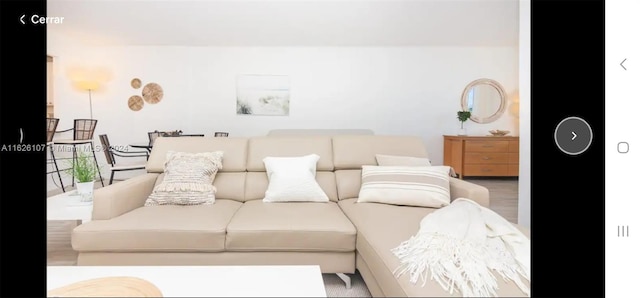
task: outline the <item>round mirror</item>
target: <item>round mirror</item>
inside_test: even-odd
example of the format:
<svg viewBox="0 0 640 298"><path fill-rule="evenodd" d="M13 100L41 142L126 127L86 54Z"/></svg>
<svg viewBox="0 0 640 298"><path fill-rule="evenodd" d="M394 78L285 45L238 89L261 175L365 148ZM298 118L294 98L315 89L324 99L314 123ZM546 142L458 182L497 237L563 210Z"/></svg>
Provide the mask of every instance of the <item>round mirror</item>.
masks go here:
<svg viewBox="0 0 640 298"><path fill-rule="evenodd" d="M489 123L494 121L502 115L506 107L506 98L504 89L497 81L489 79L478 79L468 84L462 94L461 103L462 109L471 112L471 120L477 123Z"/></svg>

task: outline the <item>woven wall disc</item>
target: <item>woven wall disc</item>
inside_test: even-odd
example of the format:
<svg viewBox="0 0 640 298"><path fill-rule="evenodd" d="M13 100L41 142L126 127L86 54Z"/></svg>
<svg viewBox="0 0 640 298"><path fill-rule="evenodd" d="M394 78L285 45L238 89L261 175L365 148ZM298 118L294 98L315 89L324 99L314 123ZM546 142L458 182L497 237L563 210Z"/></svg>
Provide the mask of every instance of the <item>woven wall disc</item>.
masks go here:
<svg viewBox="0 0 640 298"><path fill-rule="evenodd" d="M131 96L128 100L128 104L129 108L133 111L138 111L142 109L144 105L144 101L142 97L137 95L133 95L135 96Z"/></svg>
<svg viewBox="0 0 640 298"><path fill-rule="evenodd" d="M145 85L142 91L142 96L147 103L151 104L155 104L161 101L163 96L163 90L160 85L159 85L155 83L150 83Z"/></svg>
<svg viewBox="0 0 640 298"><path fill-rule="evenodd" d="M140 79L138 78L133 78L131 82L131 86L135 89L139 89L141 87L142 83Z"/></svg>

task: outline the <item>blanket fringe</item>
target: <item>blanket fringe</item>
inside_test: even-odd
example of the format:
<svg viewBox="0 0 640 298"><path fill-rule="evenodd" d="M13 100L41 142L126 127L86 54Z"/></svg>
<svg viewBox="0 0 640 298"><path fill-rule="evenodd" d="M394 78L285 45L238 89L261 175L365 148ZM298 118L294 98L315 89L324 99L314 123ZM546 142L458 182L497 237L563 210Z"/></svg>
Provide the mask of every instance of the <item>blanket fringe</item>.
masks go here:
<svg viewBox="0 0 640 298"><path fill-rule="evenodd" d="M416 284L419 278L424 286L429 278L437 282L451 294L458 291L465 297L497 297L498 284L492 270L497 271L503 279L512 280L528 295L529 291L518 275L520 273L518 264L508 252L500 239L494 239L490 244L452 237L447 235L434 233L420 233L391 250L400 259L401 265L393 272L396 277L409 273L411 282Z"/></svg>

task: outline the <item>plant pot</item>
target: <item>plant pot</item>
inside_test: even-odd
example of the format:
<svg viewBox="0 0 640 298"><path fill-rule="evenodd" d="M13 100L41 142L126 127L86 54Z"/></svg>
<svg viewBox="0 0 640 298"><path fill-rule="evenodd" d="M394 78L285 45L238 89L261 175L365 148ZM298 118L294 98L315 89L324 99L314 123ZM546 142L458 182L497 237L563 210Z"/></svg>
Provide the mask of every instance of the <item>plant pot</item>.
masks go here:
<svg viewBox="0 0 640 298"><path fill-rule="evenodd" d="M460 128L458 130L458 135L467 135L467 131L462 122L461 123Z"/></svg>
<svg viewBox="0 0 640 298"><path fill-rule="evenodd" d="M77 187L77 193L80 195L81 199L80 197L81 202L92 202L93 198L94 185L94 181L90 181L92 182L78 182L76 183Z"/></svg>

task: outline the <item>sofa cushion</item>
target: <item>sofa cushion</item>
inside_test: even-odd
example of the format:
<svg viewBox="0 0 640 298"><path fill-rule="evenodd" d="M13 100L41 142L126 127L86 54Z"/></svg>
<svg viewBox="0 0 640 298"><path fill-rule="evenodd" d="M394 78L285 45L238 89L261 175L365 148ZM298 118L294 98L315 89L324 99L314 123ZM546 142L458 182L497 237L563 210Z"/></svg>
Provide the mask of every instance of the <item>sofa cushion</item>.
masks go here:
<svg viewBox="0 0 640 298"><path fill-rule="evenodd" d="M295 157L268 157L264 158L264 163L266 168L269 181L269 185L265 193L263 202L329 202L328 198L316 180L316 165L319 158L318 154L310 154L310 155Z"/></svg>
<svg viewBox="0 0 640 298"><path fill-rule="evenodd" d="M363 166L362 175L362 184L358 198L358 202L373 202L398 205L417 206L439 208L449 205L451 201L449 175L450 167L446 166Z"/></svg>
<svg viewBox="0 0 640 298"><path fill-rule="evenodd" d="M223 151L224 155L221 172L246 172L246 167L247 149L248 139L244 138L227 138L205 137L167 137L163 138L158 138L154 143L151 153L147 162L146 169L148 173L163 173L167 151L176 151L196 153L201 152Z"/></svg>
<svg viewBox="0 0 640 298"><path fill-rule="evenodd" d="M232 217L242 204L236 201L219 199L212 205L180 206L169 205L141 207L109 220L98 220L85 223L75 228L72 235L72 246L76 251L85 252L93 251L126 252L209 252L224 251L226 228Z"/></svg>
<svg viewBox="0 0 640 298"><path fill-rule="evenodd" d="M244 196L246 201L253 200L261 200L265 197L265 193L269 185L269 181L266 172L246 172L246 187ZM318 171L315 178L325 194L328 196L329 200L336 202L338 200L336 184L336 177L333 171Z"/></svg>
<svg viewBox="0 0 640 298"><path fill-rule="evenodd" d="M409 275L405 274L396 279L393 273L400 265L399 259L390 251L401 243L417 233L421 220L428 214L438 209L420 207L398 206L374 203L357 203L355 199L346 199L338 203L340 207L357 228L357 250L373 274L379 286L387 297L444 297L459 296L459 293L452 295L447 292L435 280L428 280L424 288L421 282L414 284L409 281ZM498 277L497 281L500 288L497 293L500 297L507 297L526 296L515 284L506 282ZM524 233L529 237L528 229L521 226L515 225Z"/></svg>
<svg viewBox="0 0 640 298"><path fill-rule="evenodd" d="M337 189L339 200L353 198L357 198L361 185L361 170L363 165L379 165L375 155L408 156L418 158L428 158L428 156L424 142L421 138L412 136L386 136L376 135L344 136L338 135L332 137L334 167L335 169Z"/></svg>
<svg viewBox="0 0 640 298"><path fill-rule="evenodd" d="M217 174L213 184L217 191L215 195L216 199L229 199L243 202L245 200L244 193L246 178L246 172L223 172Z"/></svg>
<svg viewBox="0 0 640 298"><path fill-rule="evenodd" d="M253 137L249 139L248 155L247 160L247 171L267 171L263 162L264 157L279 157L302 156L312 154L318 154L320 158L317 163L317 171L333 171L333 159L332 140L330 136L272 136L268 137L264 137Z"/></svg>
<svg viewBox="0 0 640 298"><path fill-rule="evenodd" d="M376 161L379 166L431 166L431 162L430 159L417 157L406 156L392 155L376 154Z"/></svg>
<svg viewBox="0 0 640 298"><path fill-rule="evenodd" d="M167 154L167 160L165 164L164 174L166 175L161 183L155 186L151 194L145 203L145 206L168 205L197 205L204 204L209 205L215 203L215 197L216 189L213 184L216 174L222 166L222 158L224 153L221 151L212 152L190 153L169 151Z"/></svg>
<svg viewBox="0 0 640 298"><path fill-rule="evenodd" d="M245 183L247 179L247 172L218 172L213 182L213 186L216 188L215 199L229 199L242 202L245 201ZM166 175L165 173L161 173L158 177L155 183L154 188L161 183Z"/></svg>
<svg viewBox="0 0 640 298"><path fill-rule="evenodd" d="M325 251L348 252L355 250L355 241L356 229L340 209L336 203L332 202L323 203L311 202L268 203L257 200L247 202L236 212L227 228L226 249L232 251Z"/></svg>
<svg viewBox="0 0 640 298"><path fill-rule="evenodd" d="M376 160L379 166L432 166L431 162L429 158L424 158L407 156L385 155L380 154L376 154ZM457 177L457 175L452 167L451 169L450 167L449 174L452 177Z"/></svg>
<svg viewBox="0 0 640 298"><path fill-rule="evenodd" d="M369 136L363 135L361 136L333 136L333 144L334 166L336 170L345 169L360 169L362 165L377 165L376 154L419 157L424 158L429 158L422 138L413 136L379 136L381 135Z"/></svg>
<svg viewBox="0 0 640 298"><path fill-rule="evenodd" d="M361 186L361 175L362 171L360 169L356 170L335 170L337 192L339 200L354 198L358 197Z"/></svg>

